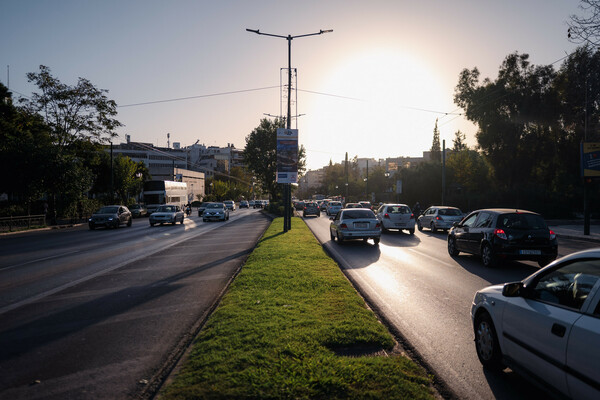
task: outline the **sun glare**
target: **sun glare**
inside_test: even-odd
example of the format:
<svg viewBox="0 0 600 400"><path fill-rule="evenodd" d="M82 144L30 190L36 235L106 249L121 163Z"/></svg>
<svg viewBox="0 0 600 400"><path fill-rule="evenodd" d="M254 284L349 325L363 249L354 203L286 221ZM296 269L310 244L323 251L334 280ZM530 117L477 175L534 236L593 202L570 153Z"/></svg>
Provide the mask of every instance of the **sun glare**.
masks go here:
<svg viewBox="0 0 600 400"><path fill-rule="evenodd" d="M347 150L349 156L380 158L398 156L420 155L431 146L435 121L440 115L430 111L451 111L452 97L431 68L409 54L380 49L366 52L338 64L323 81L321 92L347 97L322 96L312 100L310 107L311 123L303 128L309 163L311 158L311 150L322 153L324 149L332 154L327 157L337 162Z"/></svg>

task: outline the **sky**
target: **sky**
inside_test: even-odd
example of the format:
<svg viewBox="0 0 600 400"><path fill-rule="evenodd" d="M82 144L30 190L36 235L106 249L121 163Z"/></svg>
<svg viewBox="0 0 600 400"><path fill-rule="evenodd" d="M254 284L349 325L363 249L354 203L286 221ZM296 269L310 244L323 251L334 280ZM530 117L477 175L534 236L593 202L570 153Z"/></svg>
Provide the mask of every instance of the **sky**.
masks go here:
<svg viewBox="0 0 600 400"><path fill-rule="evenodd" d="M29 96L37 89L27 81L26 73L39 71L40 64L49 67L54 77L66 84L75 85L79 77L86 78L97 88L109 90L107 96L118 104L119 142L130 134L132 140L166 147L169 132L171 144L221 146L231 143L237 148L244 148L246 138L267 116L287 113L281 94L288 62L288 40L246 32L246 28L283 36L296 36L332 29L331 33L297 38L291 41L292 66L297 72L293 127L299 129L299 141L306 149L308 170L343 161L347 151L349 158L419 157L431 147L436 118L441 139L450 147L457 129L466 134L468 145L475 146L477 127L462 116L453 99L460 71L477 67L483 78L495 79L500 66L507 55L516 52L529 54L532 65L550 65L577 48L567 40L567 23L571 15L582 15L578 0L421 0L305 0L173 1L141 0L0 0L0 82L10 87L14 97Z"/></svg>

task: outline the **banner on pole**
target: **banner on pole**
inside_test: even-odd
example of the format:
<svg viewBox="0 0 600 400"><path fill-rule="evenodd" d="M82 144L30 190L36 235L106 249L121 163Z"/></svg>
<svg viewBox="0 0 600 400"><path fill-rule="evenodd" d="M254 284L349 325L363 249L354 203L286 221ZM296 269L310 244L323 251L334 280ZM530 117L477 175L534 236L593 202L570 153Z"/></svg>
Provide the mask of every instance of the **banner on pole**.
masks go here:
<svg viewBox="0 0 600 400"><path fill-rule="evenodd" d="M277 162L276 183L297 183L298 179L298 129L289 129L279 128L277 131Z"/></svg>

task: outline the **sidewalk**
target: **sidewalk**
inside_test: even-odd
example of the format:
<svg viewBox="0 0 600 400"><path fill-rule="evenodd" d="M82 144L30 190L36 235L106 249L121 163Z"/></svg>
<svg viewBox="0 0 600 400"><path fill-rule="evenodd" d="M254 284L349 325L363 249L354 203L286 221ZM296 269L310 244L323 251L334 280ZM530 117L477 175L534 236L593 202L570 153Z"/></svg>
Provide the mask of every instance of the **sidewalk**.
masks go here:
<svg viewBox="0 0 600 400"><path fill-rule="evenodd" d="M593 242L600 243L600 222L596 220L590 222L590 235L584 235L584 225L583 221L565 221L551 220L547 221L549 228L555 232L559 239L562 238L583 240Z"/></svg>

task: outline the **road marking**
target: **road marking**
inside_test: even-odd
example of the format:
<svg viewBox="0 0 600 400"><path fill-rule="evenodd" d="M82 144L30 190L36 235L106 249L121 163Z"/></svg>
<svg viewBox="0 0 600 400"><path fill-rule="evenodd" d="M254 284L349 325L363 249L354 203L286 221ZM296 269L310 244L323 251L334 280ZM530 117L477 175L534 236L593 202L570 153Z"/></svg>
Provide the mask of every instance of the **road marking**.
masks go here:
<svg viewBox="0 0 600 400"><path fill-rule="evenodd" d="M57 255L42 258L28 261L22 263L0 268L0 271L3 271L22 266L42 261L58 258L72 254L78 253L81 251L79 250L75 250L75 251L64 253Z"/></svg>

